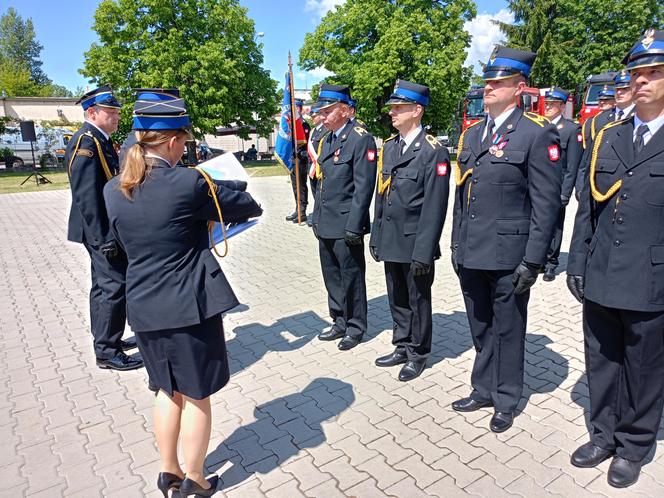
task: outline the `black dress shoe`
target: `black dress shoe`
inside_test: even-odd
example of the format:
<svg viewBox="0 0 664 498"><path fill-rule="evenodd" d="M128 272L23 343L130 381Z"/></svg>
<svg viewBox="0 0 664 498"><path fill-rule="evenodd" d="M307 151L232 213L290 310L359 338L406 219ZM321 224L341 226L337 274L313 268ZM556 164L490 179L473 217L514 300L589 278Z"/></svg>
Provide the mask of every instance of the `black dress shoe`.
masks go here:
<svg viewBox="0 0 664 498"><path fill-rule="evenodd" d="M339 343L338 348L339 350L344 351L349 350L357 346L361 341L361 339L357 338L347 335L345 335Z"/></svg>
<svg viewBox="0 0 664 498"><path fill-rule="evenodd" d="M596 466L613 455L613 451L604 449L595 445L591 442L588 442L576 449L572 455L570 460L572 465L581 468L591 468Z"/></svg>
<svg viewBox="0 0 664 498"><path fill-rule="evenodd" d="M403 364L407 362L407 357L406 353L398 352L400 351L396 350L395 351L387 355L380 357L375 360L375 365L381 367L389 367L398 365Z"/></svg>
<svg viewBox="0 0 664 498"><path fill-rule="evenodd" d="M143 367L143 363L142 359L129 357L123 352L121 352L116 354L113 358L107 359L103 359L97 358L96 363L99 368L104 369L109 369L121 371L124 371L136 369Z"/></svg>
<svg viewBox="0 0 664 498"><path fill-rule="evenodd" d="M549 266L544 273L543 278L544 281L549 282L553 281L556 277L555 272L555 268L550 267Z"/></svg>
<svg viewBox="0 0 664 498"><path fill-rule="evenodd" d="M136 348L137 347L137 343L135 338L134 337L130 337L129 339L123 340L120 341L120 345L122 350L125 351Z"/></svg>
<svg viewBox="0 0 664 498"><path fill-rule="evenodd" d="M490 431L497 433L501 433L505 431L510 428L513 424L514 415L513 412L495 412L490 422Z"/></svg>
<svg viewBox="0 0 664 498"><path fill-rule="evenodd" d="M607 476L608 484L616 488L625 488L637 482L640 472L642 464L641 461L630 461L617 456L615 456L610 465Z"/></svg>
<svg viewBox="0 0 664 498"><path fill-rule="evenodd" d="M330 341L338 339L345 336L345 332L337 329L334 327L330 327L322 332L318 335L318 339L324 341Z"/></svg>
<svg viewBox="0 0 664 498"><path fill-rule="evenodd" d="M182 482L179 489L180 495L183 498L193 495L197 497L211 497L217 490L218 481L219 479L217 475L207 479L210 486L209 488L203 488L197 483L191 479L185 478Z"/></svg>
<svg viewBox="0 0 664 498"><path fill-rule="evenodd" d="M483 408L492 406L492 401L476 401L470 397L466 397L456 401L452 403L453 410L460 412L472 412Z"/></svg>
<svg viewBox="0 0 664 498"><path fill-rule="evenodd" d="M158 476L157 485L158 489L161 491L165 498L168 498L168 492L173 489L174 490L179 490L183 479L176 475L171 473L165 472L160 472Z"/></svg>
<svg viewBox="0 0 664 498"><path fill-rule="evenodd" d="M305 222L307 221L307 216L306 214L302 214L300 218L300 221L304 223ZM298 219L297 214L294 219L292 221L293 223L298 224Z"/></svg>
<svg viewBox="0 0 664 498"><path fill-rule="evenodd" d="M293 212L293 213L285 217L286 221L290 221L297 220L297 212Z"/></svg>
<svg viewBox="0 0 664 498"><path fill-rule="evenodd" d="M426 366L426 362L427 361L423 360L416 361L408 360L401 369L399 373L398 379L401 381L406 382L414 379L420 376Z"/></svg>

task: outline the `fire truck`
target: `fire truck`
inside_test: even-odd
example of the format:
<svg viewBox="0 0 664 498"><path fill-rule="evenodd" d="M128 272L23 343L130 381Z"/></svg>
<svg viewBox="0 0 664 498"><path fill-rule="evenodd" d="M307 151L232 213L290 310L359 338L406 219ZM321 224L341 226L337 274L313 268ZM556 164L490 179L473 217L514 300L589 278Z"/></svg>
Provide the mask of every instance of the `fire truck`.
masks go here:
<svg viewBox="0 0 664 498"><path fill-rule="evenodd" d="M618 72L612 71L590 76L586 79L585 85L580 85L577 89L576 95L583 95L583 99L580 103L581 107L578 118L579 123L583 124L587 119L591 118L600 112L598 105L599 99L599 93L605 86L612 87L614 83L614 78Z"/></svg>

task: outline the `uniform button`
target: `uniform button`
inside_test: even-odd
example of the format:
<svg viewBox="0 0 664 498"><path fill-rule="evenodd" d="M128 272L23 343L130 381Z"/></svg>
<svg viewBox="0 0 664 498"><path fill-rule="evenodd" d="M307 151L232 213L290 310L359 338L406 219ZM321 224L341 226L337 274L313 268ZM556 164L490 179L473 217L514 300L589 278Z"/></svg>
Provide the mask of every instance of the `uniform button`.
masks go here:
<svg viewBox="0 0 664 498"><path fill-rule="evenodd" d="M476 161L475 166L480 166L480 164L481 163L477 162Z"/></svg>
<svg viewBox="0 0 664 498"><path fill-rule="evenodd" d="M390 201L388 201L388 205L391 206L392 204L392 202Z"/></svg>
<svg viewBox="0 0 664 498"><path fill-rule="evenodd" d="M632 175L633 177L633 171L630 171L626 174L631 177Z"/></svg>
<svg viewBox="0 0 664 498"><path fill-rule="evenodd" d="M620 196L622 200L626 200L628 198L628 194L626 193L622 193L624 194L620 194L622 195Z"/></svg>
<svg viewBox="0 0 664 498"><path fill-rule="evenodd" d="M388 215L386 218L387 221L390 221L391 219L390 215L389 217Z"/></svg>
<svg viewBox="0 0 664 498"><path fill-rule="evenodd" d="M471 219L475 219L475 214L471 214L470 217Z"/></svg>
<svg viewBox="0 0 664 498"><path fill-rule="evenodd" d="M473 184L477 184L478 182L478 180L477 179L473 179Z"/></svg>
<svg viewBox="0 0 664 498"><path fill-rule="evenodd" d="M615 240L614 242L614 246L618 247L619 246L621 245L621 241L619 240Z"/></svg>
<svg viewBox="0 0 664 498"><path fill-rule="evenodd" d="M620 218L616 218L618 219L616 220L618 224L623 224L624 220L622 217L618 217Z"/></svg>
<svg viewBox="0 0 664 498"><path fill-rule="evenodd" d="M321 200L323 201L320 203L325 204L325 200Z"/></svg>
<svg viewBox="0 0 664 498"><path fill-rule="evenodd" d="M476 196L472 196L471 199L471 201L475 201L476 200Z"/></svg>

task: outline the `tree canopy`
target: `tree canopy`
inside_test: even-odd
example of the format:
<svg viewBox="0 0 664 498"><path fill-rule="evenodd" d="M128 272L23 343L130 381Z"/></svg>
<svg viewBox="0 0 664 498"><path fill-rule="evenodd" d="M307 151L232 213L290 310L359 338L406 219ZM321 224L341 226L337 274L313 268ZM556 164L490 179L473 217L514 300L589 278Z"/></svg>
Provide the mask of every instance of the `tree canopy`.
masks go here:
<svg viewBox="0 0 664 498"><path fill-rule="evenodd" d="M14 8L9 8L6 13L0 16L0 91L4 91L9 96L58 96L69 97L73 96L67 89L59 85L53 84L41 68L42 64L40 57L42 46L37 40L33 24L31 19L24 20Z"/></svg>
<svg viewBox="0 0 664 498"><path fill-rule="evenodd" d="M95 83L109 83L124 101L134 101L132 88L145 87L177 87L186 101L192 123L198 132L212 132L219 126L255 127L258 133L264 136L274 129L273 117L278 110L276 91L277 82L271 79L267 70L262 68L263 59L261 45L257 44L253 21L247 17L247 9L240 6L236 0L103 0L97 9L93 26L101 42L93 44L85 54L85 63L81 73ZM126 104L122 114L122 127L128 132L130 105Z"/></svg>
<svg viewBox="0 0 664 498"><path fill-rule="evenodd" d="M384 137L393 132L384 105L393 89L396 79L403 79L429 86L432 99L424 114L424 121L435 130L444 130L449 126L458 102L469 86L471 70L463 66L471 36L464 30L464 22L475 16L475 3L470 0L348 0L326 14L313 33L307 33L299 58L299 65L306 70L322 67L333 73L325 82L350 85L354 99L358 100L357 115L377 134Z"/></svg>
<svg viewBox="0 0 664 498"><path fill-rule="evenodd" d="M534 86L548 86L555 85L570 89L582 83L589 75L622 68L621 60L643 32L649 27L659 27L664 19L664 4L659 0L571 0L512 0L507 3L515 18L515 24L499 23L501 28L507 35L507 42L510 46L529 50L539 54L530 77Z"/></svg>

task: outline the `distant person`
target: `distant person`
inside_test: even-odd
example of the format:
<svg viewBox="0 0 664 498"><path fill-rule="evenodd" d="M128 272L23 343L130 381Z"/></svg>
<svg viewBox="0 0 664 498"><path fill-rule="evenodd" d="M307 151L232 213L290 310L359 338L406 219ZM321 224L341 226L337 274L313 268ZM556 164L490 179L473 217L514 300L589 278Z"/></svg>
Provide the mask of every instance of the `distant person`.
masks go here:
<svg viewBox="0 0 664 498"><path fill-rule="evenodd" d="M64 159L70 182L72 198L68 226L68 240L83 244L90 257L91 263L90 320L97 366L104 369L121 370L132 370L143 366L141 359L128 356L123 351L137 346L134 340L122 341L126 319L125 277L127 261L126 256L111 231L103 196L103 186L119 172L118 157L109 136L117 130L121 104L117 101L110 87L105 85L86 93L77 101L84 109L85 123L68 142Z"/></svg>
<svg viewBox="0 0 664 498"><path fill-rule="evenodd" d="M255 146L255 144L251 144L250 148L245 152L244 157L246 161L256 161L258 156L258 152Z"/></svg>
<svg viewBox="0 0 664 498"><path fill-rule="evenodd" d="M211 428L210 396L221 389L229 380L229 368L221 314L236 306L238 302L222 270L208 247L208 221L220 221L217 200L225 222L231 223L262 215L261 208L238 182L214 182L214 194L200 172L190 168L175 167L189 138L190 121L182 98L160 103L139 100L135 103L133 128L138 142L128 150L122 174L106 185L104 193L112 231L125 250L128 258L127 303L128 318L145 361L150 383L157 392L154 415L154 429L161 459L161 470L156 483L165 497L171 489L179 490L181 496L211 496L217 488L217 475L207 481L204 472L204 461L209 443ZM179 437L184 451L184 471L180 466L177 450Z"/></svg>

